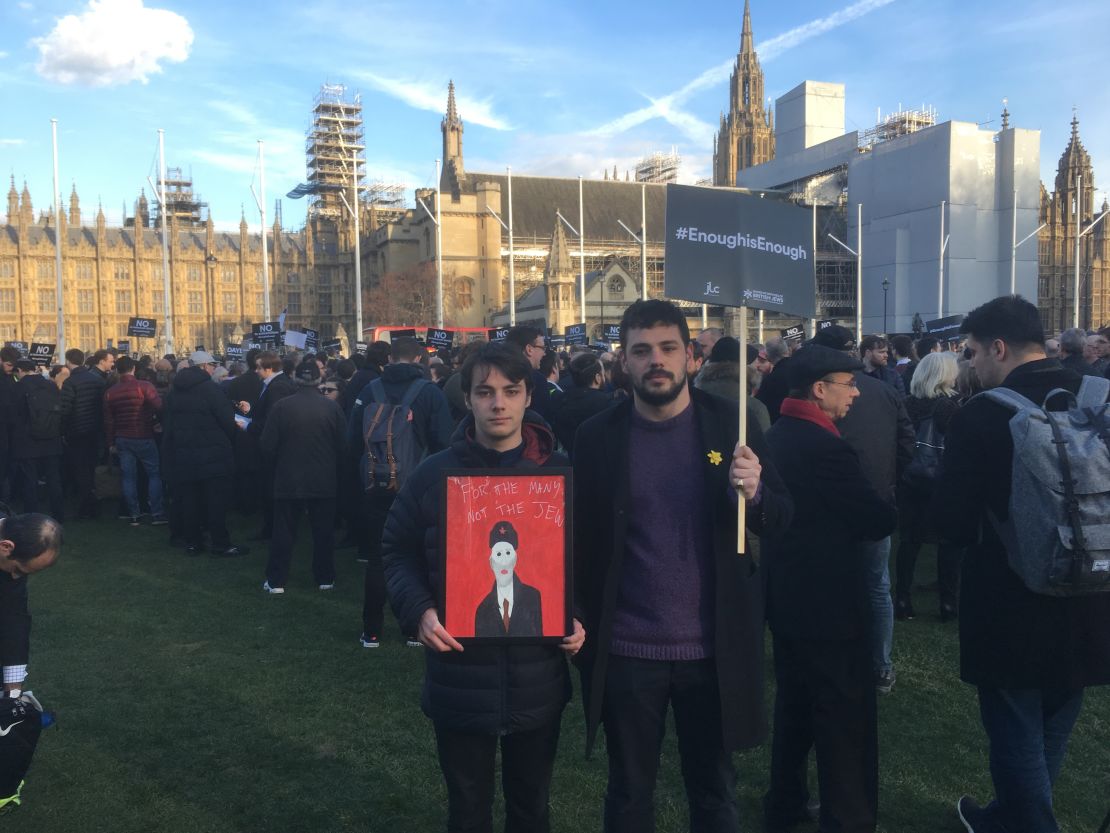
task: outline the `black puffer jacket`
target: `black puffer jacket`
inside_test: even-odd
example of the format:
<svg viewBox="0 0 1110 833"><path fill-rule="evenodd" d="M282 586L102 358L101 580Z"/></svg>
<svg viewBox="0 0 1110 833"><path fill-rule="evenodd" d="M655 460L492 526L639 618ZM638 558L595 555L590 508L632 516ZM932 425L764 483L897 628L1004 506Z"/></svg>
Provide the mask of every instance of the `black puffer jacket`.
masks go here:
<svg viewBox="0 0 1110 833"><path fill-rule="evenodd" d="M177 373L165 402L163 417L163 467L169 482L192 482L233 475L234 470L232 440L236 431L232 402L201 367L189 367Z"/></svg>
<svg viewBox="0 0 1110 833"><path fill-rule="evenodd" d="M63 433L68 437L96 434L100 432L102 425L102 406L104 393L107 387L106 376L95 368L80 367L73 370L63 384L61 391L62 405Z"/></svg>
<svg viewBox="0 0 1110 833"><path fill-rule="evenodd" d="M425 650L426 672L421 701L422 709L434 723L454 730L486 734L501 734L532 730L549 723L562 711L570 696L570 680L566 662L558 646L491 646L469 645L463 653ZM404 633L416 633L424 611L435 607L444 585L440 568L442 471L453 468L497 468L507 464L514 468L567 466L566 458L553 453L554 437L535 414L527 412L524 427L525 447L523 456L517 458L481 447L473 439L473 418L468 415L457 429L449 448L425 460L404 485L393 504L383 533L382 548L388 593L393 610Z"/></svg>

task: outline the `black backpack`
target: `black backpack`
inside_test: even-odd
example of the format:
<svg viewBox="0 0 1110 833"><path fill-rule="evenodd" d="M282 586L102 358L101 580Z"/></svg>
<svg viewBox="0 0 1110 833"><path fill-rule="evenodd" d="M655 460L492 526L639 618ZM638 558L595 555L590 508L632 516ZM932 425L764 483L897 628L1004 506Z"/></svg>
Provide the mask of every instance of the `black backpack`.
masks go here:
<svg viewBox="0 0 1110 833"><path fill-rule="evenodd" d="M366 493L378 497L393 497L399 491L404 481L424 458L426 451L414 428L412 406L423 387L431 383L424 379L416 379L411 382L399 404L390 403L383 384L379 378L370 384L371 401L366 404L363 414L363 434L367 460L364 480Z"/></svg>
<svg viewBox="0 0 1110 833"><path fill-rule="evenodd" d="M921 421L916 429L915 446L913 456L902 477L908 485L919 486L931 486L939 478L944 450L944 437L937 429L934 417L930 415Z"/></svg>
<svg viewBox="0 0 1110 833"><path fill-rule="evenodd" d="M51 440L61 437L62 424L61 394L57 386L51 381L44 384L34 384L26 395L29 412L29 420L28 425L30 438L34 440Z"/></svg>

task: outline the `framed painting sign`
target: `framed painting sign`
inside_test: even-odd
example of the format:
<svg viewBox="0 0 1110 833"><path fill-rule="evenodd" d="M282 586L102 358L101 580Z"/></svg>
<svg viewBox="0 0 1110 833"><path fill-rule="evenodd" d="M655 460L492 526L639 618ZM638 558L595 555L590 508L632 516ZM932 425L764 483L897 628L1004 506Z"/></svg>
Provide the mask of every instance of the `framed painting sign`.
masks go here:
<svg viewBox="0 0 1110 833"><path fill-rule="evenodd" d="M572 573L571 472L570 468L520 469L470 469L447 470L444 485L441 551L443 580L439 602L440 619L446 630L462 643L531 643L558 642L572 631Z"/></svg>

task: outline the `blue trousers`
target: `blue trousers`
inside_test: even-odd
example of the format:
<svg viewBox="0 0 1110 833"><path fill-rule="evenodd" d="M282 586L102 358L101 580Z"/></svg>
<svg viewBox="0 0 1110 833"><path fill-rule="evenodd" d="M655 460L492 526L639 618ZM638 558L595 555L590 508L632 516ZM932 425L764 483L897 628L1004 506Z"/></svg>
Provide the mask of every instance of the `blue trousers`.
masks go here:
<svg viewBox="0 0 1110 833"><path fill-rule="evenodd" d="M865 562L868 595L870 600L872 613L872 634L873 668L876 675L890 671L892 667L893 624L894 620L889 563L892 538L888 537L876 542L868 542L862 545Z"/></svg>
<svg viewBox="0 0 1110 833"><path fill-rule="evenodd" d="M152 516L164 515L163 496L158 447L153 439L137 439L116 437L115 444L119 457L122 474L122 486L123 496L130 515L135 518L141 514L138 492L138 466L141 465L147 477L148 487L148 502Z"/></svg>
<svg viewBox="0 0 1110 833"><path fill-rule="evenodd" d="M981 720L990 742L990 768L996 797L988 807L990 827L984 832L1001 831L1008 833L1056 833L1059 829L1053 811L1052 787L1061 769L1069 736L1081 710L1083 690L1002 689L978 687Z"/></svg>

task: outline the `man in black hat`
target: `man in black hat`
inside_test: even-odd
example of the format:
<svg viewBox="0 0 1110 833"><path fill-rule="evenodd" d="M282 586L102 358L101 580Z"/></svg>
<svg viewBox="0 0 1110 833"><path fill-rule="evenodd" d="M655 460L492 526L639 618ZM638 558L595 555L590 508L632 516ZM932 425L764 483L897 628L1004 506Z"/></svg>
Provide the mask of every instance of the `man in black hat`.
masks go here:
<svg viewBox="0 0 1110 833"><path fill-rule="evenodd" d="M288 576L297 527L302 513L307 511L313 539L313 575L319 591L333 590L335 579L334 554L334 527L339 465L346 449L346 421L341 406L319 392L321 373L315 359L305 358L294 372L296 392L273 403L260 439L261 450L273 461L272 495L274 520L270 552L263 589L270 594L283 594Z"/></svg>
<svg viewBox="0 0 1110 833"><path fill-rule="evenodd" d="M494 525L489 534L490 553L489 562L494 578L494 585L490 592L477 607L475 617L475 635L481 637L537 637L542 635L541 593L535 588L523 583L516 573L517 557L519 542L516 530L509 521L501 521Z"/></svg>
<svg viewBox="0 0 1110 833"><path fill-rule="evenodd" d="M896 525L896 509L869 484L854 450L840 435L836 422L847 416L859 394L855 374L861 367L859 360L831 348L811 343L793 356L789 366L789 396L783 401L780 417L766 436L775 463L794 500L795 512L788 530L762 540L763 564L768 574L768 615L773 635L776 693L770 790L765 799L766 830L784 830L806 818L808 752L816 747L823 830L874 831L877 812L877 733L876 696L871 667L871 616L861 542L886 538Z"/></svg>
<svg viewBox="0 0 1110 833"><path fill-rule="evenodd" d="M842 437L856 452L865 475L873 488L881 497L896 505L896 487L914 452L916 436L902 397L893 386L861 370L853 374L859 393L859 399L838 426ZM896 676L892 658L894 611L890 590L890 537L863 543L868 571L868 584L873 619L872 629L873 669L879 694L890 694L894 685ZM844 352L856 358L854 336L844 327L834 325L818 332L812 343Z"/></svg>

